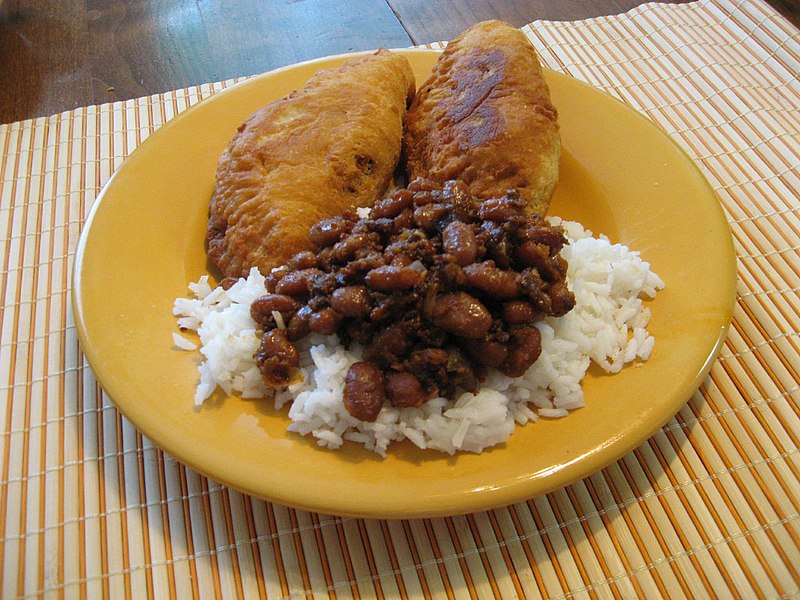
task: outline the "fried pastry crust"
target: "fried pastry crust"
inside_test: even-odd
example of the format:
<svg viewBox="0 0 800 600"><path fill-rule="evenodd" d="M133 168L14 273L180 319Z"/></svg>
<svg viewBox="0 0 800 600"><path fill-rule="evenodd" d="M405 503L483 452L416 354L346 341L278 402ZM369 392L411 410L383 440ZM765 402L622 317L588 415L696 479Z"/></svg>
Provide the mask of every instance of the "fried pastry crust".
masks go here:
<svg viewBox="0 0 800 600"><path fill-rule="evenodd" d="M310 248L309 227L321 219L340 214L353 207L369 206L382 196L391 180L400 155L404 116L414 92L414 76L408 59L386 50L351 60L339 67L318 72L303 88L258 110L242 125L218 161L215 186L211 200L207 239L207 255L226 277L244 276L255 265L265 274L298 252Z"/></svg>
<svg viewBox="0 0 800 600"><path fill-rule="evenodd" d="M440 182L460 178L468 184L473 195L482 199L501 197L509 190L516 190L526 202L529 211L545 215L558 178L561 147L556 109L551 102L536 50L521 31L502 21L486 21L475 25L449 44L434 67L431 77L417 92L407 117L405 137L409 178L423 177Z"/></svg>

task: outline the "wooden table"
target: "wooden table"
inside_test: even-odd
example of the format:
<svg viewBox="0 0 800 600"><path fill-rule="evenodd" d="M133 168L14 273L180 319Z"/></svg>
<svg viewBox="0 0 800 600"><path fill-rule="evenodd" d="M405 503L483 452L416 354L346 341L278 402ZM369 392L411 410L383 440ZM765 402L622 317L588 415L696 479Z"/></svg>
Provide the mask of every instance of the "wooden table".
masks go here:
<svg viewBox="0 0 800 600"><path fill-rule="evenodd" d="M345 4L339 0L212 0L201 3L188 0L103 0L44 2L36 0L8 0L0 3L0 122L7 123L84 106L133 98L199 84L263 72L292 63L322 56L381 47L402 47L451 39L475 22L498 17L519 26L538 19L571 20L624 12L641 3L636 0L473 0L351 0ZM796 24L800 23L800 0L770 0L770 4Z"/></svg>

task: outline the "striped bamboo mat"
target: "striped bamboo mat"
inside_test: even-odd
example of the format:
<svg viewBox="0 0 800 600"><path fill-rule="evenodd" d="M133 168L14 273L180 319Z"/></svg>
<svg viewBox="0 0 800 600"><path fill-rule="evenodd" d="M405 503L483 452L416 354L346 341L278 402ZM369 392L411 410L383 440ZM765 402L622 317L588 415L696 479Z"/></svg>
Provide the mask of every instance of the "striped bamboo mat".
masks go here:
<svg viewBox="0 0 800 600"><path fill-rule="evenodd" d="M643 112L679 142L706 174L727 212L739 259L738 301L729 337L708 378L686 406L656 435L616 464L560 491L505 508L453 518L387 521L341 518L288 509L229 490L178 463L144 438L110 404L81 354L69 305L70 270L81 226L100 189L128 153L173 115L227 85L216 84L0 126L0 294L3 306L0 345L0 591L3 598L43 595L50 597L405 597L722 597L771 598L800 596L800 409L800 294L800 80L800 33L762 2L716 0L682 5L645 5L625 15L570 23L538 22L524 28L548 66L603 88Z"/></svg>

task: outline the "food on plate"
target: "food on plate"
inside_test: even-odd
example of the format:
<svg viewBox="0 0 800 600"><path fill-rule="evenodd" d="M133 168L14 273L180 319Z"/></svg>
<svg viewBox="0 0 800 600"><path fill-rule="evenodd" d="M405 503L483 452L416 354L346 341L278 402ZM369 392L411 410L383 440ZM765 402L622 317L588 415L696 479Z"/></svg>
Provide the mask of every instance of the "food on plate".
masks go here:
<svg viewBox="0 0 800 600"><path fill-rule="evenodd" d="M404 140L406 148L409 178L425 177L442 183L454 179L464 180L478 199L499 198L509 190L515 190L525 202L529 211L545 215L558 179L561 144L556 109L552 104L536 51L521 31L502 21L488 21L477 24L449 43L434 67L430 79L420 87L409 110Z"/></svg>
<svg viewBox="0 0 800 600"><path fill-rule="evenodd" d="M665 285L635 251L594 236L579 224L545 216L558 176L560 142L557 120L535 51L522 33L503 22L478 23L449 45L408 111L404 142L408 155L409 187L384 195L399 157L405 107L415 87L409 67L386 50L319 74L305 88L254 113L220 158L208 229L208 253L226 277L213 289L206 276L189 286L195 297L177 299L173 310L182 331L197 330L202 358L195 401L199 406L219 388L249 398L271 397L278 408L290 402L288 430L315 437L320 445L336 449L348 439L384 456L390 443L407 439L422 449L478 452L507 440L516 426L543 417L562 417L583 405L582 380L592 361L611 374L634 360L647 360L655 342L646 329L651 314L643 301ZM198 348L192 341L175 333L175 346L189 351Z"/></svg>
<svg viewBox="0 0 800 600"><path fill-rule="evenodd" d="M312 224L355 207L371 205L383 195L391 180L400 155L404 116L415 87L411 66L406 58L385 49L372 54L350 60L339 67L322 71L313 77L304 88L265 106L247 119L219 159L207 233L208 256L226 277L244 276L253 266L266 273L300 251L311 247L307 231Z"/></svg>
<svg viewBox="0 0 800 600"><path fill-rule="evenodd" d="M567 282L575 297L575 307L561 318L549 317L534 324L541 337L541 355L522 377L510 377L493 368L477 391L459 393L453 400L438 396L417 407L396 407L386 401L373 423L351 416L341 400L351 366L364 360L364 350L355 343L346 348L336 335L311 334L296 344L300 374L285 388L275 391L266 386L256 360L262 337L250 314L255 301L265 294L266 279L254 268L247 277L212 288L207 275L189 286L192 297L176 299L174 311L181 329L196 332L202 358L195 402L200 405L219 387L225 395L236 394L246 398L271 398L278 409L288 404L288 431L313 436L321 446L336 449L347 440L384 456L391 443L407 440L419 447L452 454L459 451L478 452L508 440L517 425L543 418L562 418L585 404L581 383L591 363L610 374L618 372L628 363L647 360L656 342L646 329L651 313L643 300L653 297L664 284L637 252L584 230L580 224L549 218L564 229L568 242L560 251L568 263ZM195 349L193 341L176 334L182 348Z"/></svg>
<svg viewBox="0 0 800 600"><path fill-rule="evenodd" d="M441 185L425 180L417 180L376 204L365 218L352 213L322 220L310 228L314 251L303 251L267 275L266 294L255 300L250 313L264 335L255 359L268 385L279 387L290 384L299 365L299 353L292 344L311 332L326 335L337 334L346 347L356 343L363 347L363 360L349 368L342 399L349 413L360 420L375 421L385 401L396 407L418 407L428 400L442 396L450 398L463 391L475 392L493 367L511 377L521 376L540 354L540 334L533 324L549 316L563 316L574 306L574 297L565 283L567 263L559 254L566 240L559 228L546 225L538 215L530 215L516 193L480 202L472 196L463 181L451 181Z"/></svg>

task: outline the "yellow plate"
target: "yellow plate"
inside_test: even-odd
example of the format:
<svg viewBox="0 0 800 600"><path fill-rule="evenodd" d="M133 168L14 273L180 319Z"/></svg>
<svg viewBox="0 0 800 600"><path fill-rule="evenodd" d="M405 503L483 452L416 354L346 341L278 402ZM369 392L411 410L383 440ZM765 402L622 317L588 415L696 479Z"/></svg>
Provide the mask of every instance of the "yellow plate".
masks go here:
<svg viewBox="0 0 800 600"><path fill-rule="evenodd" d="M566 76L547 72L554 103L559 109L563 141L562 175L551 210L640 251L668 285L651 304L653 315L650 329L657 339L652 358L640 368L630 367L614 377L590 374L584 385L587 406L560 420L542 420L517 429L506 444L478 455L462 454L453 457L416 449L408 442L392 446L386 460L352 443L335 452L317 447L314 440L287 433L288 417L268 402L216 397L199 410L192 406L198 355L174 348L171 333L177 329L171 311L174 298L187 295L187 284L207 272L203 241L216 161L238 126L254 109L299 87L317 70L339 64L347 57L333 57L294 66L249 79L180 114L144 142L116 172L96 202L82 235L75 262L73 302L81 343L97 377L120 410L151 440L181 461L220 482L272 501L319 512L368 517L417 517L458 514L509 504L557 489L597 471L637 447L673 416L696 390L710 368L731 319L735 287L735 257L727 224L716 196L690 159L650 121L616 100ZM402 51L412 62L419 83L425 79L438 54L433 50Z"/></svg>

